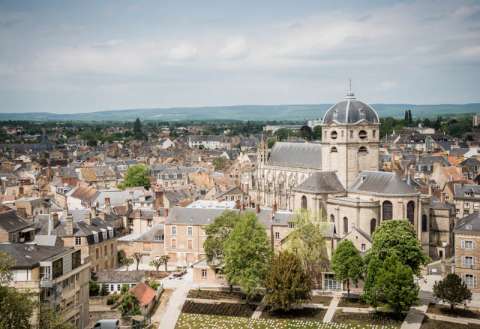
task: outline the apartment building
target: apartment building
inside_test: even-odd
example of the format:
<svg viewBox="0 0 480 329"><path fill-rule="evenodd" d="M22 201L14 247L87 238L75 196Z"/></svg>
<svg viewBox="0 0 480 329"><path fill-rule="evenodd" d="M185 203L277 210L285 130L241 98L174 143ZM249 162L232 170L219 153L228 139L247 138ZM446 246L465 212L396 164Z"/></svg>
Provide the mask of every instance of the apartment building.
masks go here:
<svg viewBox="0 0 480 329"><path fill-rule="evenodd" d="M83 215L76 213L76 217L82 215L81 217L74 220L72 214L68 214L65 218L61 219L54 214L46 221L38 222L39 233L43 235L54 235L60 237L63 241L64 246L74 248L81 251L81 256L82 262L89 262L92 272L103 270L113 269L117 267L117 238L118 232L113 221L92 216L91 212L84 212Z"/></svg>
<svg viewBox="0 0 480 329"><path fill-rule="evenodd" d="M28 297L34 300L36 305L31 320L32 328L39 328L39 313L40 307L46 307L53 310L65 320L80 329L87 328L89 320L89 294L90 264L82 261L80 250L72 248L13 243L11 244L0 244L0 252L4 252L14 259L14 265L12 269L13 279L10 284L15 288L22 292L28 293Z"/></svg>
<svg viewBox="0 0 480 329"><path fill-rule="evenodd" d="M455 243L455 248L454 269L455 273L459 275L470 289L476 293L480 292L480 287L478 282L480 277L480 216L478 212L476 212L465 217L458 221L454 229Z"/></svg>
<svg viewBox="0 0 480 329"><path fill-rule="evenodd" d="M455 183L447 184L445 188L446 196L447 201L454 203L456 208L456 216L458 219L463 218L475 212L480 212L480 186L475 184Z"/></svg>

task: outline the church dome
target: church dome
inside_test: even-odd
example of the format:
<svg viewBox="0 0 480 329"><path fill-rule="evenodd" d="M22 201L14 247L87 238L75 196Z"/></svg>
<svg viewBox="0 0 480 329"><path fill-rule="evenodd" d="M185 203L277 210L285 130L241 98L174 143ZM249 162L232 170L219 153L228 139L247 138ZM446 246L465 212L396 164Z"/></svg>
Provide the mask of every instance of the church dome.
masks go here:
<svg viewBox="0 0 480 329"><path fill-rule="evenodd" d="M369 105L356 99L353 93L348 93L344 100L334 105L328 109L323 118L323 124L339 123L340 124L353 124L365 121L369 123L379 123L379 117L376 111Z"/></svg>

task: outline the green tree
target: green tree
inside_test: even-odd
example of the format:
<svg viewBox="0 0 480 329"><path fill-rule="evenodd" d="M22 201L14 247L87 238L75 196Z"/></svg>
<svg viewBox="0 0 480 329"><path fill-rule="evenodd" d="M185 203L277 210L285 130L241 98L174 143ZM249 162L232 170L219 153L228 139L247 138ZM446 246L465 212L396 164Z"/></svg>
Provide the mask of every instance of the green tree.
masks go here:
<svg viewBox="0 0 480 329"><path fill-rule="evenodd" d="M292 133L289 129L285 128L280 128L282 129L278 129L274 134L274 136L276 136L279 141L283 141L287 140L290 135L292 135Z"/></svg>
<svg viewBox="0 0 480 329"><path fill-rule="evenodd" d="M152 260L151 260L149 264L150 266L155 267L155 268L158 273L160 267L163 263L163 262L160 258L156 258Z"/></svg>
<svg viewBox="0 0 480 329"><path fill-rule="evenodd" d="M455 305L463 303L467 300L471 300L472 294L466 285L458 275L453 273L450 273L442 280L435 283L433 288L434 296L439 299L450 304L450 308L453 312Z"/></svg>
<svg viewBox="0 0 480 329"><path fill-rule="evenodd" d="M272 252L264 226L260 224L255 214L251 212L245 212L240 218L225 243L224 258L224 272L229 283L239 285L242 290L247 296L248 299L255 295L263 283L265 279L268 269L268 265Z"/></svg>
<svg viewBox="0 0 480 329"><path fill-rule="evenodd" d="M320 125L318 125L313 128L313 135L315 140L320 140L321 142L322 138L322 126Z"/></svg>
<svg viewBox="0 0 480 329"><path fill-rule="evenodd" d="M354 246L352 242L348 240L343 240L337 247L332 257L332 269L335 274L337 280L346 281L347 285L347 293L349 297L350 291L350 280L356 285L361 278L362 280L363 272L363 260L358 249Z"/></svg>
<svg viewBox="0 0 480 329"><path fill-rule="evenodd" d="M417 301L417 298L419 289L414 280L414 274L412 270L409 266L403 264L397 254L392 254L385 259L375 278L375 291L377 295L377 299L386 303L394 312L399 313L406 311Z"/></svg>
<svg viewBox="0 0 480 329"><path fill-rule="evenodd" d="M12 277L11 268L14 264L14 260L6 253L0 252L0 329L27 329L31 328L30 319L33 313L34 304L32 300L25 295L19 292L14 288L7 286L7 284L11 281Z"/></svg>
<svg viewBox="0 0 480 329"><path fill-rule="evenodd" d="M311 213L305 210L296 213L292 221L294 228L285 239L284 245L286 250L288 250L297 255L302 261L304 267L312 278L316 280L326 268L329 264L325 241L324 238L324 230L323 223L320 218L314 218Z"/></svg>
<svg viewBox="0 0 480 329"><path fill-rule="evenodd" d="M125 261L124 265L126 266L128 272L130 266L135 262L134 258L130 257L128 258L126 258Z"/></svg>
<svg viewBox="0 0 480 329"><path fill-rule="evenodd" d="M44 306L40 308L39 328L46 329L74 329L75 327L74 325L68 322L65 322L63 318L51 308Z"/></svg>
<svg viewBox="0 0 480 329"><path fill-rule="evenodd" d="M225 169L227 164L227 159L222 156L219 156L213 160L214 169L217 171Z"/></svg>
<svg viewBox="0 0 480 329"><path fill-rule="evenodd" d="M379 260L378 257L373 256L368 258L368 262L366 262L367 266L366 267L366 275L364 284L363 299L369 304L376 308L379 304L379 295L377 291L375 286L377 275L379 270L383 265L382 261Z"/></svg>
<svg viewBox="0 0 480 329"><path fill-rule="evenodd" d="M120 304L119 308L121 312L122 316L129 316L140 315L141 313L138 301L134 295L127 291L123 294L121 303Z"/></svg>
<svg viewBox="0 0 480 329"><path fill-rule="evenodd" d="M143 256L143 254L139 252L135 252L133 255L133 257L135 261L136 265L136 269L137 271L139 270L139 266L142 258Z"/></svg>
<svg viewBox="0 0 480 329"><path fill-rule="evenodd" d="M138 164L139 165L134 165L128 168L127 172L125 175L123 183L119 184L119 188L123 189L129 187L139 187L143 186L146 190L150 188L150 182L149 169L146 165Z"/></svg>
<svg viewBox="0 0 480 329"><path fill-rule="evenodd" d="M312 281L308 273L304 268L298 256L287 251L283 251L273 257L269 269L265 283L266 294L265 299L266 304L270 306L272 310L289 310L292 306L310 299L310 295L312 286Z"/></svg>
<svg viewBox="0 0 480 329"><path fill-rule="evenodd" d="M145 136L142 129L142 124L139 118L137 118L134 123L133 130L134 135L136 139L144 139Z"/></svg>
<svg viewBox="0 0 480 329"><path fill-rule="evenodd" d="M416 236L413 226L406 220L391 220L387 221L384 221L375 232L373 236L373 244L366 259L372 256L376 256L379 260L383 261L389 256L393 254L397 255L402 263L410 267L415 275L419 275L421 266L428 264L429 258L424 253L421 245Z"/></svg>
<svg viewBox="0 0 480 329"><path fill-rule="evenodd" d="M98 296L100 293L100 289L101 289L100 285L96 282L92 280L89 283L89 295L92 296Z"/></svg>
<svg viewBox="0 0 480 329"><path fill-rule="evenodd" d="M205 233L207 237L204 243L204 250L208 261L219 265L223 262L225 242L228 238L235 225L240 219L240 214L237 212L229 210L226 210L219 216L215 218L213 222L206 226Z"/></svg>
<svg viewBox="0 0 480 329"><path fill-rule="evenodd" d="M170 256L168 255L162 255L160 258L165 267L165 272L169 271L168 270L168 262L170 258Z"/></svg>

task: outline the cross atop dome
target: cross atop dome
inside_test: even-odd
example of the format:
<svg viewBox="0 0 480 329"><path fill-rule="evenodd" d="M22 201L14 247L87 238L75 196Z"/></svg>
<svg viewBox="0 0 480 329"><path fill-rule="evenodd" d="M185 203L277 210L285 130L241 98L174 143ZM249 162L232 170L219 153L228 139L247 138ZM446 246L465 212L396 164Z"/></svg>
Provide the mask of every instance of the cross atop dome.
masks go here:
<svg viewBox="0 0 480 329"><path fill-rule="evenodd" d="M353 79L349 78L349 89L345 97L345 99L355 99L355 96L353 92L352 91L352 80Z"/></svg>

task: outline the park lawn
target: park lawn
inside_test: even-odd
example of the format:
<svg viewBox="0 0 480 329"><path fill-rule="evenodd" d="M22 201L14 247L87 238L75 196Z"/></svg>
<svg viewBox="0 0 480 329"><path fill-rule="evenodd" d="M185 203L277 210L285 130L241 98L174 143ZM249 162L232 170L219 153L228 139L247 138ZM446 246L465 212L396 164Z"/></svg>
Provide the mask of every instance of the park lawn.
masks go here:
<svg viewBox="0 0 480 329"><path fill-rule="evenodd" d="M397 327L389 326L377 326L358 324L341 324L331 323L327 324L316 321L289 320L267 319L253 319L242 317L218 316L198 314L188 314L182 313L176 325L175 329L208 329L212 328L227 329L374 329L394 329Z"/></svg>
<svg viewBox="0 0 480 329"><path fill-rule="evenodd" d="M349 313L337 310L332 321L333 322L343 324L371 325L383 326L387 326L390 328L400 328L402 324L406 314L397 315L390 313L383 312L365 313Z"/></svg>

